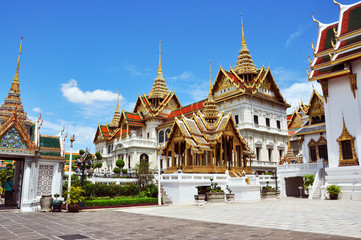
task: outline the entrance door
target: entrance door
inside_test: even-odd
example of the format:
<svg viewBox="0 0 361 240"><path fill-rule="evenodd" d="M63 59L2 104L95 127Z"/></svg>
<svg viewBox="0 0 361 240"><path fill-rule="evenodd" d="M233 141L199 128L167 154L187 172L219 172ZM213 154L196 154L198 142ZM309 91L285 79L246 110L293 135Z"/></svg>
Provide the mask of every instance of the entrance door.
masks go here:
<svg viewBox="0 0 361 240"><path fill-rule="evenodd" d="M6 157L1 157L0 155L1 160L0 161L4 162L5 168L3 168L0 174L5 174L1 177L2 179L2 187L5 188L4 182L6 181L6 176L10 176L11 182L13 185L13 192L9 191L6 192L5 189L1 197L0 204L0 208L20 208L21 204L22 186L23 177L24 169L24 159L13 159ZM7 170L6 168L7 165Z"/></svg>
<svg viewBox="0 0 361 240"><path fill-rule="evenodd" d="M300 197L300 191L299 187L302 186L303 188L303 177L287 177L289 178L285 178L286 192L286 194L287 196ZM305 196L303 189L302 190L302 197L306 197Z"/></svg>

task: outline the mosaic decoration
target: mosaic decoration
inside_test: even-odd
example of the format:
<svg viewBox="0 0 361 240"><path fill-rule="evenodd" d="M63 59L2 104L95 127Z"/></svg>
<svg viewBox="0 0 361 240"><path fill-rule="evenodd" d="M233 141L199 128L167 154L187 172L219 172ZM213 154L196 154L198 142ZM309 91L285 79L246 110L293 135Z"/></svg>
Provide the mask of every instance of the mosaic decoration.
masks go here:
<svg viewBox="0 0 361 240"><path fill-rule="evenodd" d="M27 150L26 144L23 141L19 133L14 126L11 129L5 133L1 139L0 148L13 149Z"/></svg>
<svg viewBox="0 0 361 240"><path fill-rule="evenodd" d="M54 171L54 166L44 165L39 165L39 169L38 182L37 196L40 196L46 194L51 194L52 192L52 183Z"/></svg>

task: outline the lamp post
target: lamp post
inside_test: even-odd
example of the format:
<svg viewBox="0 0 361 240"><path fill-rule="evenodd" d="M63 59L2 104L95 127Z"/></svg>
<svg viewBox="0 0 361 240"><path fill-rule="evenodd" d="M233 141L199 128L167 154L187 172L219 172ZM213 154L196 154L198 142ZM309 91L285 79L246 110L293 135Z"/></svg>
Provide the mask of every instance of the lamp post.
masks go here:
<svg viewBox="0 0 361 240"><path fill-rule="evenodd" d="M158 162L157 160L158 168L158 205L161 205L161 194L160 179L161 181L160 172L160 153L161 149L159 146L157 149L158 156L157 157Z"/></svg>
<svg viewBox="0 0 361 240"><path fill-rule="evenodd" d="M75 140L75 136L74 133L72 137L70 137L71 146L70 144L70 153L69 164L69 168L68 185L68 194L67 199L69 199L70 195L71 180L72 170L72 153L73 143ZM68 204L67 205L68 207Z"/></svg>

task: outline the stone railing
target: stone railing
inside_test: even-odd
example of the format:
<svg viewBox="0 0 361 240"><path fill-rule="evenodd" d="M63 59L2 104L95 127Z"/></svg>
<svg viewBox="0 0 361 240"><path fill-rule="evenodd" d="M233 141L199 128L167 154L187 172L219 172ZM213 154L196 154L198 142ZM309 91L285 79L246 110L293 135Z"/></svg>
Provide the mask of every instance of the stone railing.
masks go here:
<svg viewBox="0 0 361 240"><path fill-rule="evenodd" d="M277 166L278 170L298 170L302 169L307 170L316 170L323 167L324 165L324 160L322 159L318 159L316 163L309 163L293 164L289 164L279 165Z"/></svg>
<svg viewBox="0 0 361 240"><path fill-rule="evenodd" d="M173 174L167 174L161 175L161 181L205 181L210 182L210 179L213 179L214 182L219 182L226 181L227 179L227 175L209 174L183 174L175 173Z"/></svg>
<svg viewBox="0 0 361 240"><path fill-rule="evenodd" d="M126 148L131 147L139 147L152 148L156 148L157 146L157 142L156 138L147 138L136 136L132 136L127 138L115 141L114 146L121 144Z"/></svg>
<svg viewBox="0 0 361 240"><path fill-rule="evenodd" d="M134 183L138 181L138 179L132 178L107 178L95 177L91 177L93 178L88 178L87 180L93 183L101 183L109 185L110 184L115 184L120 185L118 184Z"/></svg>
<svg viewBox="0 0 361 240"><path fill-rule="evenodd" d="M259 131L267 132L272 133L284 135L287 135L288 133L288 131L283 129L273 128L275 127L269 127L257 124L251 123L242 123L238 125L240 130L244 129L248 129L250 128L255 129Z"/></svg>
<svg viewBox="0 0 361 240"><path fill-rule="evenodd" d="M265 161L251 160L252 167L271 167L276 168L278 163L278 162L269 161Z"/></svg>

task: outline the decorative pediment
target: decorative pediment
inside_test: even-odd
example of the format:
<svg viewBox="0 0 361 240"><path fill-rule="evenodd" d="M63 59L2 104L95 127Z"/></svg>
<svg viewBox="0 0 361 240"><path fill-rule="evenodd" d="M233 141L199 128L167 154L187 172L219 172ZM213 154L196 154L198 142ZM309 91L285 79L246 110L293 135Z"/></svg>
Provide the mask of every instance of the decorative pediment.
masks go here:
<svg viewBox="0 0 361 240"><path fill-rule="evenodd" d="M22 121L17 118L16 111L0 126L0 150L12 150L17 151L24 152L34 151L35 145L32 140L27 130L23 125Z"/></svg>
<svg viewBox="0 0 361 240"><path fill-rule="evenodd" d="M318 94L314 89L311 97L307 114L308 114L311 119L313 118L311 117L319 117L321 120L322 115L324 115L324 102L322 96Z"/></svg>
<svg viewBox="0 0 361 240"><path fill-rule="evenodd" d="M303 123L302 120L302 116L295 111L294 112L291 117L290 122L288 124L288 129L294 129L299 128L301 127Z"/></svg>

